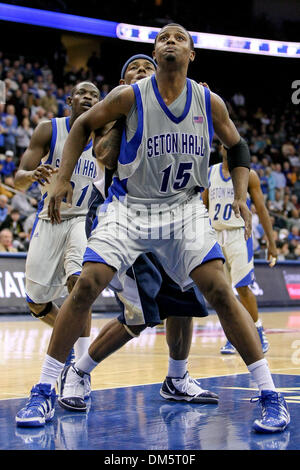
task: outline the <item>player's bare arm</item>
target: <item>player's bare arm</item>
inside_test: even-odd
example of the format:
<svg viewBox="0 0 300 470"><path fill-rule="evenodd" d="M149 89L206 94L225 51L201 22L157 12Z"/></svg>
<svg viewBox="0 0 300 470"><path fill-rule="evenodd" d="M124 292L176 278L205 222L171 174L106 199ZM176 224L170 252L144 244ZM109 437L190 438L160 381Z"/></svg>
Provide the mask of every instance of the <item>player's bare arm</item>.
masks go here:
<svg viewBox="0 0 300 470"><path fill-rule="evenodd" d="M215 132L218 137L224 145L229 149L233 147L239 143L241 138L235 126L230 117L226 107L222 99L216 94L211 92L211 105L213 124ZM249 177L249 169L242 166L237 166L231 171L231 175L234 189L234 199L232 207L237 218L238 217L242 216L245 222L245 238L247 239L251 236L252 228L252 222L251 213L248 208L246 203L247 197L247 192Z"/></svg>
<svg viewBox="0 0 300 470"><path fill-rule="evenodd" d="M22 158L17 172L15 176L15 185L16 189L27 189L32 183L36 181L43 185L49 182L51 176L56 170L49 165L40 165L41 159L46 156L49 151L52 133L52 126L51 121L44 121L39 124L35 130L31 138L30 143Z"/></svg>
<svg viewBox="0 0 300 470"><path fill-rule="evenodd" d="M109 123L117 120L127 115L135 101L134 91L131 86L120 85L110 92L103 101L99 102L89 110L76 119L71 129L65 144L55 189L50 201L48 211L50 219L52 223L60 223L60 204L65 197L67 204L71 205L72 201L72 188L70 181L73 171L78 160L93 131L104 128Z"/></svg>
<svg viewBox="0 0 300 470"><path fill-rule="evenodd" d="M268 249L267 258L272 268L275 264L278 255L275 241L273 235L273 230L272 225L267 208L265 206L263 194L261 190L260 181L258 176L254 170L250 170L248 190L254 205L260 221L262 225L267 238L268 245Z"/></svg>
<svg viewBox="0 0 300 470"><path fill-rule="evenodd" d="M120 118L122 119L117 120L104 135L96 135L94 141L94 151L98 162L103 165L107 168L112 170L116 168L119 154L120 150L121 141L125 123L125 118Z"/></svg>

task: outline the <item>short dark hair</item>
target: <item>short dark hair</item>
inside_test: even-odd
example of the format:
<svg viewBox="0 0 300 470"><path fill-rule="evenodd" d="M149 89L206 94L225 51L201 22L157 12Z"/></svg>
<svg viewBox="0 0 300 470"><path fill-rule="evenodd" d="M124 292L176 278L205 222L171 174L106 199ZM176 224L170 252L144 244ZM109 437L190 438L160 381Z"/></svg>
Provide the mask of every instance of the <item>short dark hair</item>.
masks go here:
<svg viewBox="0 0 300 470"><path fill-rule="evenodd" d="M100 92L97 86L93 82L88 80L83 80L85 81L82 81L73 86L73 89L72 87L70 95L72 98L77 89L81 84L86 83L92 85L97 89L97 90L100 97Z"/></svg>
<svg viewBox="0 0 300 470"><path fill-rule="evenodd" d="M181 25L177 23L169 23L165 25L164 25L158 33L155 38L154 43L154 47L155 47L157 40L157 38L160 32L165 28L169 26L174 26L182 28L185 31L189 38L191 50L195 51L194 50L194 43L193 39L191 35L187 29Z"/></svg>

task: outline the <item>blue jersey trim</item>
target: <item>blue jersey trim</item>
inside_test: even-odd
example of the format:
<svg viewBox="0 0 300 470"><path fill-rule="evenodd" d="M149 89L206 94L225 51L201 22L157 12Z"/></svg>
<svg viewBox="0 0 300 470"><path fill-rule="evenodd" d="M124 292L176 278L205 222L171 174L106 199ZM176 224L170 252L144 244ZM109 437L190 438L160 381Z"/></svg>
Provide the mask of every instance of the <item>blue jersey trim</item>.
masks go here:
<svg viewBox="0 0 300 470"><path fill-rule="evenodd" d="M248 260L248 264L253 258L253 241L252 237L253 236L249 237L246 243L247 245Z"/></svg>
<svg viewBox="0 0 300 470"><path fill-rule="evenodd" d="M32 304L36 303L25 293L27 303L28 302L29 303L34 303Z"/></svg>
<svg viewBox="0 0 300 470"><path fill-rule="evenodd" d="M223 163L221 163L219 168L220 174L221 179L225 182L227 182L231 180L231 176L230 176L227 178L224 177L223 172Z"/></svg>
<svg viewBox="0 0 300 470"><path fill-rule="evenodd" d="M153 89L159 104L168 117L175 123L178 124L183 121L189 112L191 104L192 98L192 85L190 79L186 78L187 88L187 95L185 107L181 116L177 117L171 112L165 103L160 94L155 76L155 74L153 74L151 78Z"/></svg>
<svg viewBox="0 0 300 470"><path fill-rule="evenodd" d="M212 140L214 135L214 131L212 118L211 109L211 105L210 90L209 92L208 88L204 87L205 100L206 114L207 118L209 135L210 145L212 144Z"/></svg>
<svg viewBox="0 0 300 470"><path fill-rule="evenodd" d="M108 263L99 255L93 250L91 248L87 247L85 251L82 264L86 263L87 262L93 262L102 263L108 265Z"/></svg>
<svg viewBox="0 0 300 470"><path fill-rule="evenodd" d="M67 131L69 134L70 130L70 116L69 116L65 118L65 122ZM91 139L86 146L83 151L85 151L89 149L90 149L93 144L93 143L92 139ZM93 151L93 156L95 157L94 153Z"/></svg>
<svg viewBox="0 0 300 470"><path fill-rule="evenodd" d="M55 147L57 136L57 127L56 118L52 118L54 119L51 119L52 127L52 133L50 145L49 155L47 161L44 163L46 164L50 164L52 163L53 155Z"/></svg>
<svg viewBox="0 0 300 470"><path fill-rule="evenodd" d="M212 248L203 259L201 264L214 259L222 259L224 263L225 262L225 258L223 254L222 250L218 242L216 242L214 246Z"/></svg>
<svg viewBox="0 0 300 470"><path fill-rule="evenodd" d="M137 152L142 140L143 132L143 105L141 95L139 88L137 84L133 84L132 87L134 91L137 106L138 120L137 130L131 140L127 143L126 136L126 130L123 131L120 152L118 160L120 164L126 165L133 162L137 156Z"/></svg>
<svg viewBox="0 0 300 470"><path fill-rule="evenodd" d="M247 275L234 286L236 288L240 287L244 287L250 285L254 282L254 269L251 269Z"/></svg>
<svg viewBox="0 0 300 470"><path fill-rule="evenodd" d="M32 229L30 237L30 241L32 239L35 229L39 219L39 215L41 212L44 206L44 201L48 194L46 191L43 196L38 205L38 210L37 208L36 216Z"/></svg>

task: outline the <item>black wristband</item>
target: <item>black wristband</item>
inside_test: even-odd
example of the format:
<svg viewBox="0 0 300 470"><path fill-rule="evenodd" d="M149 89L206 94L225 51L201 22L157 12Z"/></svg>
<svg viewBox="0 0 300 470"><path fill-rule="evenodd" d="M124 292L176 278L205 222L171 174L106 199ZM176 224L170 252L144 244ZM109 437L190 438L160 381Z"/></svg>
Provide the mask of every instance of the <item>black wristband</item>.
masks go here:
<svg viewBox="0 0 300 470"><path fill-rule="evenodd" d="M235 168L238 167L245 167L249 169L250 171L250 154L248 146L246 142L242 137L239 142L235 145L227 150L227 154L228 168L230 172Z"/></svg>

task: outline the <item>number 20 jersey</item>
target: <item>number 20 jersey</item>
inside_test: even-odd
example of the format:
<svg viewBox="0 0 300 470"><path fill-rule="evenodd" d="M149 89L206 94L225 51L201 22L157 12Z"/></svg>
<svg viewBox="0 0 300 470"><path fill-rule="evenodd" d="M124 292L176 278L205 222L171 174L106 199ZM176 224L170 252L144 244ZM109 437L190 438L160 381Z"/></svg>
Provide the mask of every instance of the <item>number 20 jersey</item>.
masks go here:
<svg viewBox="0 0 300 470"><path fill-rule="evenodd" d="M244 227L244 221L242 217L237 218L232 209L232 205L234 198L234 190L231 177L225 178L222 169L224 164L220 163L212 166L209 171L209 216L212 227L216 230L229 230ZM250 196L248 193L247 198L248 208L250 204Z"/></svg>
<svg viewBox="0 0 300 470"><path fill-rule="evenodd" d="M96 160L93 154L91 140L84 149L76 165L71 178L71 182L73 189L72 207L70 208L63 202L61 205L61 218L63 220L78 216L86 216L88 209L88 203L92 189L92 185L97 173ZM54 169L60 166L64 145L70 130L69 122L70 118L56 118L52 119L52 136L49 154L43 160L43 164L50 164ZM55 184L57 175L55 173L50 180L50 184L41 187L42 194L42 198L39 204L38 213L38 217L44 219L48 220L48 206Z"/></svg>
<svg viewBox="0 0 300 470"><path fill-rule="evenodd" d="M211 112L210 93L208 89L187 78L185 90L185 96L181 95L183 104L180 115L173 114L163 101L159 91L155 75L139 81L132 86L134 90L136 102L137 127L129 113L126 123L126 129L123 133L117 169L109 193L108 202L114 197L130 205L136 203L147 206L155 204L180 204L197 190L208 186L208 164L213 131ZM136 131L132 131L135 125Z"/></svg>

